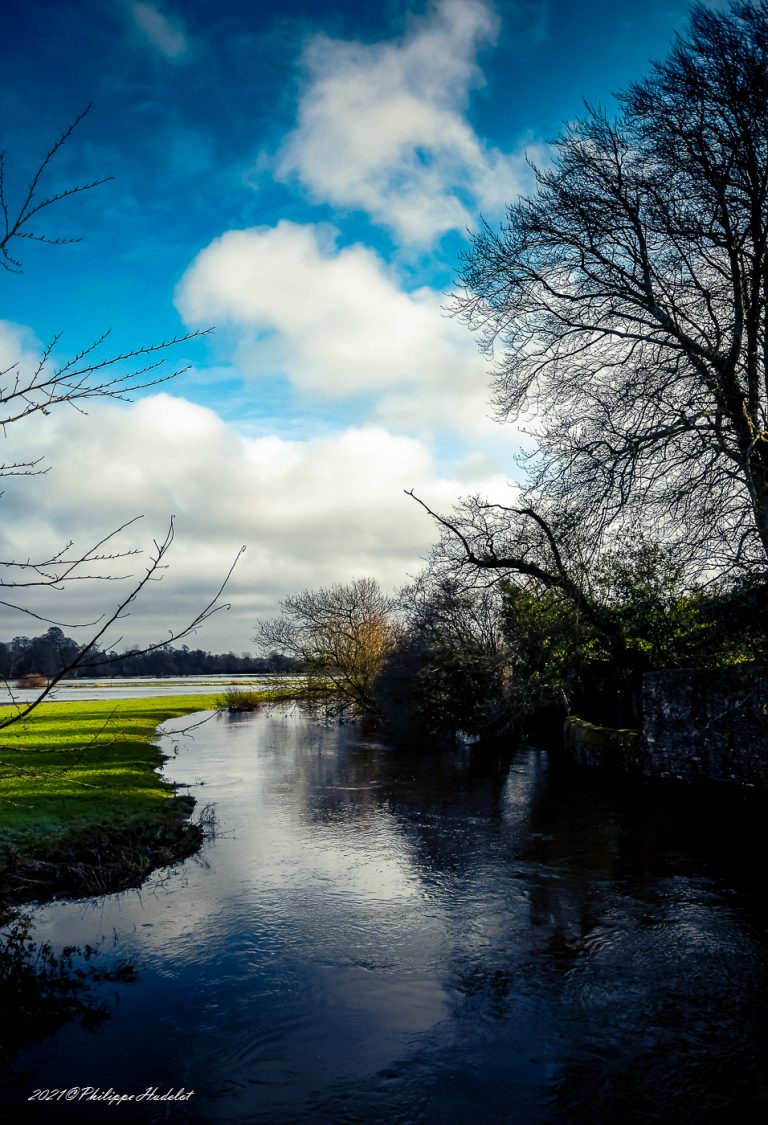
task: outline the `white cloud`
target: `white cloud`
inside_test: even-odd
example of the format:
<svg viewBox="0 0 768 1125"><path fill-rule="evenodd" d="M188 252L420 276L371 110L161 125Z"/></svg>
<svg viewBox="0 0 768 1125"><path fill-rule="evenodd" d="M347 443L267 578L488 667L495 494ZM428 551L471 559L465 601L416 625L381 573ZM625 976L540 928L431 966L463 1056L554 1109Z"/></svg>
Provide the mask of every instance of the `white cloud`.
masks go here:
<svg viewBox="0 0 768 1125"><path fill-rule="evenodd" d="M135 25L152 45L169 59L176 59L185 54L188 48L187 34L180 22L172 19L161 11L157 6L144 0L133 0L129 9Z"/></svg>
<svg viewBox="0 0 768 1125"><path fill-rule="evenodd" d="M16 463L28 463L37 458L38 454L34 449L26 451L23 456L7 456L2 440L6 424L13 419L15 413L25 407L23 396L14 394L17 377L22 388L37 368L41 357L39 342L29 328L12 322L0 320L0 477Z"/></svg>
<svg viewBox="0 0 768 1125"><path fill-rule="evenodd" d="M177 304L188 323L228 323L238 330L240 342L236 359L243 370L252 375L283 373L302 394L329 401L377 396L372 412L377 421L413 433L425 433L446 426L473 433L488 427L487 372L468 329L445 315L442 295L427 287L404 292L393 273L371 249L358 245L336 249L331 228L282 222L275 227L226 232L200 253L184 276L177 292Z"/></svg>
<svg viewBox="0 0 768 1125"><path fill-rule="evenodd" d="M364 210L378 223L390 229L405 243L427 244L449 230L462 230L475 223L477 212L495 212L513 197L529 177L521 152L510 156L484 144L464 117L470 90L483 80L476 61L479 46L493 41L498 23L490 5L482 0L437 0L428 19L414 24L402 40L380 43L342 41L322 35L314 37L305 48L303 61L306 78L299 102L297 127L287 136L277 158L276 175L285 181L297 177L315 200L341 207Z"/></svg>
<svg viewBox="0 0 768 1125"><path fill-rule="evenodd" d="M151 588L122 626L125 642L145 642L192 618L214 591L241 543L248 548L231 584L232 613L215 618L195 642L209 649L248 649L256 618L274 613L280 598L302 589L371 574L392 590L420 567L420 560L437 535L432 523L403 490L412 486L434 507L448 509L460 494L475 490L503 495L506 484L478 462L479 476L469 482L465 465L461 481L441 478L425 445L414 438L394 435L380 426L360 426L298 442L271 436L248 439L224 423L213 411L161 392L129 405L96 403L88 417L63 410L10 427L5 445L15 457L32 441L51 466L50 474L33 480L7 480L0 537L0 558L27 558L59 546L73 535L81 544L141 512L145 519L124 537L123 546L146 545L163 533L170 514L177 516L177 538L166 579ZM65 622L88 620L117 603L119 588L109 582L91 587L71 587L55 597L34 596L30 604ZM38 632L36 622L4 613L0 615L0 637Z"/></svg>
<svg viewBox="0 0 768 1125"><path fill-rule="evenodd" d="M39 358L39 344L31 330L21 325L8 321L0 320L0 379L2 379L2 386L6 386L13 381L15 369L22 369L30 364L36 364Z"/></svg>

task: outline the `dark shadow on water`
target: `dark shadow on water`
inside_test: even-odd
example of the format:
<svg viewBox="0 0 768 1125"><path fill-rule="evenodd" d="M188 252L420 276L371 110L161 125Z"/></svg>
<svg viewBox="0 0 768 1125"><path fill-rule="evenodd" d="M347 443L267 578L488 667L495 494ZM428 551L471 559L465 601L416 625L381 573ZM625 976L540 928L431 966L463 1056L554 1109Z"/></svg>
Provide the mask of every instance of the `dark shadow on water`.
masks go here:
<svg viewBox="0 0 768 1125"><path fill-rule="evenodd" d="M17 1055L25 1048L48 1037L69 1021L76 1020L86 1029L95 1030L109 1015L116 996L110 999L104 989L96 987L109 983L131 983L135 978L135 968L126 961L107 967L100 964L99 948L88 945L84 947L66 946L57 950L48 942L36 940L31 916L21 912L14 912L6 917L0 928L0 1010L4 1014L0 1026L0 1074L8 1081L9 1069Z"/></svg>

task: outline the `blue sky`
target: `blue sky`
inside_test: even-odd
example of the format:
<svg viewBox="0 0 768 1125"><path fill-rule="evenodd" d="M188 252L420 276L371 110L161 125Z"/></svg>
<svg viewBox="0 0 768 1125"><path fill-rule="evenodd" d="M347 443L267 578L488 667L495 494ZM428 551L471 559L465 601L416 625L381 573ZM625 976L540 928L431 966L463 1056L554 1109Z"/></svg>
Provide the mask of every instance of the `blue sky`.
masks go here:
<svg viewBox="0 0 768 1125"><path fill-rule="evenodd" d="M74 536L79 542L138 513L145 517L128 545L150 542L173 512L179 533L170 572L122 629L126 643L148 641L192 615L243 542L249 547L231 586L232 612L210 624L195 642L212 649L248 650L256 618L273 613L280 598L296 590L371 573L392 591L417 569L434 531L402 489L411 486L438 508L471 491L502 496L516 476L520 434L489 417L486 365L465 329L443 313L468 230L503 219L504 205L531 186L525 155L545 162L548 144L587 101L611 105L613 92L640 77L686 25L688 5L674 0L569 3L565 0L436 0L432 3L188 0L4 0L0 49L4 79L0 99L9 196L18 195L46 149L88 103L93 107L49 170L50 190L111 175L110 182L50 210L44 233L83 240L61 248L18 243L25 272L0 276L0 366L33 364L41 347L61 331L56 355L70 355L110 328L110 349L121 351L214 325L214 334L175 347L168 364L190 370L130 404L93 403L86 418L70 410L8 428L1 460L43 454L52 468L45 477L7 481L0 535L4 557L33 557ZM34 601L58 620L76 621L97 595L109 610L111 590L94 595L71 587L54 602ZM38 631L28 618L0 615L0 636Z"/></svg>

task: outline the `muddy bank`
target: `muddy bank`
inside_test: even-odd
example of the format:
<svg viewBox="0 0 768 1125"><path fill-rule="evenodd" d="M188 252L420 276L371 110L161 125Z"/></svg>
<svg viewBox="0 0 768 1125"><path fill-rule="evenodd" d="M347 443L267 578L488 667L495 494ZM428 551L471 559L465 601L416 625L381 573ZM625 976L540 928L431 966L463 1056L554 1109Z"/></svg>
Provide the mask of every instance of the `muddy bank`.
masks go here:
<svg viewBox="0 0 768 1125"><path fill-rule="evenodd" d="M153 870L179 862L199 850L205 837L210 818L209 810L203 810L195 823L187 820L195 803L191 797L178 797L174 801L175 808L162 826L156 823L125 826L94 825L70 831L60 839L28 853L7 849L0 859L0 918L8 908L27 903L40 903L59 898L79 898L107 894L139 886Z"/></svg>

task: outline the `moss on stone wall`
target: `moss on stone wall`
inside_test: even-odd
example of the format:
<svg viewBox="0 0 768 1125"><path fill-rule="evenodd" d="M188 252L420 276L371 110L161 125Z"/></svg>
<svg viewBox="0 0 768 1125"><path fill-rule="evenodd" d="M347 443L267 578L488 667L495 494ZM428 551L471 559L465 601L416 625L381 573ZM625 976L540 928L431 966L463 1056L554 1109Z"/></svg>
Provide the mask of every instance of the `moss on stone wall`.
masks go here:
<svg viewBox="0 0 768 1125"><path fill-rule="evenodd" d="M646 774L648 770L647 752L642 734L640 730L610 728L595 725L573 715L567 719L564 728L564 746L567 753L581 765L606 772L629 775Z"/></svg>

